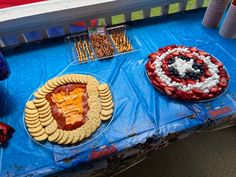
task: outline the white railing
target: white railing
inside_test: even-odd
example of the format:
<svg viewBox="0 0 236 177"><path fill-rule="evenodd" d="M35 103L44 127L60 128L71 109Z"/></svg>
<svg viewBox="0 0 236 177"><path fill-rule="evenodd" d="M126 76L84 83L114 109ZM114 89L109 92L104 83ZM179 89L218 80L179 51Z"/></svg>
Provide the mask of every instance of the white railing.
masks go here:
<svg viewBox="0 0 236 177"><path fill-rule="evenodd" d="M149 18L152 7L159 7L161 12L157 15L165 15L169 13L169 9L173 4L179 6L178 11L185 11L189 0L95 0L69 0L65 1L61 0L55 1L48 1L10 8L0 10L0 47L5 47L13 45L19 45L23 43L31 42L30 35L37 33L35 40L54 37L50 33L51 28L60 31L57 35L64 35L74 33L70 28L70 25L81 21L85 22L85 26L89 26L92 19L103 19L106 25L110 25L114 24L114 16L119 15L124 16L123 20L117 23L124 23L132 20L132 14L136 11L140 11L142 15L142 18ZM195 4L194 8L202 8L205 0L195 0ZM7 38L14 39L15 43L11 44L7 43Z"/></svg>

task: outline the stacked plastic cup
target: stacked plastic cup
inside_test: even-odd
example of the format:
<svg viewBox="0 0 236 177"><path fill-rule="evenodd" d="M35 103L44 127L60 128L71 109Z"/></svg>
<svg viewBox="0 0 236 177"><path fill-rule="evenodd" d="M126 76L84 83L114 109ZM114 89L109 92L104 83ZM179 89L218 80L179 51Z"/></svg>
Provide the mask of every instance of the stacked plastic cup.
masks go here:
<svg viewBox="0 0 236 177"><path fill-rule="evenodd" d="M236 39L236 0L234 0L231 4L227 14L224 22L220 30L220 35L226 38Z"/></svg>
<svg viewBox="0 0 236 177"><path fill-rule="evenodd" d="M218 27L219 24L221 20L225 10L230 1L231 0L211 0L209 5L207 9L202 23L203 23L203 25L210 28L214 28Z"/></svg>
<svg viewBox="0 0 236 177"><path fill-rule="evenodd" d="M0 51L0 81L8 78L10 74L9 66L8 65L6 60Z"/></svg>

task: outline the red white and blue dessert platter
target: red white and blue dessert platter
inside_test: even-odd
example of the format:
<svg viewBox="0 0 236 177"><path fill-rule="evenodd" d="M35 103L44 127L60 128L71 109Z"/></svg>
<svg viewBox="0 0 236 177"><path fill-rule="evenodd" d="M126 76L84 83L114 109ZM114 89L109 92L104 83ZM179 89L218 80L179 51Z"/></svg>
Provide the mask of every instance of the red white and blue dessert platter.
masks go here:
<svg viewBox="0 0 236 177"><path fill-rule="evenodd" d="M146 70L148 78L155 88L171 97L182 100L189 101L206 101L211 100L219 96L224 93L227 89L229 85L230 77L226 69L222 63L218 59L206 52L198 49L194 47L188 47L184 46L171 45L160 49L156 52L149 55L149 59L146 65Z"/></svg>

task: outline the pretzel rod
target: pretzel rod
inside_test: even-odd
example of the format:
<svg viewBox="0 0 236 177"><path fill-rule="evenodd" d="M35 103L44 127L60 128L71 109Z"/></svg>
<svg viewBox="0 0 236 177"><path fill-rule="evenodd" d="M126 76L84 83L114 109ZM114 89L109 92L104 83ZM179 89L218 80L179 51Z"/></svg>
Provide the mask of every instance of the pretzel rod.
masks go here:
<svg viewBox="0 0 236 177"><path fill-rule="evenodd" d="M83 60L82 56L81 55L80 49L77 42L75 42L74 46L75 44L76 54L77 52L79 62L82 62Z"/></svg>
<svg viewBox="0 0 236 177"><path fill-rule="evenodd" d="M115 29L115 30L111 32L111 36L112 40L114 43L119 53L127 52L132 50L132 48L131 43L130 43L128 38L126 34L125 35L125 30L121 29Z"/></svg>

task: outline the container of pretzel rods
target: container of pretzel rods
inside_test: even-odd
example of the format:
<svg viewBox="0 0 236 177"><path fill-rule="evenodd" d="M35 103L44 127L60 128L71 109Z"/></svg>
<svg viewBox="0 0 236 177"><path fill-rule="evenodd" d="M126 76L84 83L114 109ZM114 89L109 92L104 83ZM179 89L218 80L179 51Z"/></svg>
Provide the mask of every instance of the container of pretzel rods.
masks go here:
<svg viewBox="0 0 236 177"><path fill-rule="evenodd" d="M79 64L88 63L94 61L106 59L111 59L117 56L133 52L137 52L142 47L136 36L129 32L128 27L124 25L120 25L122 26L118 26L106 28L103 26L90 28L86 31L70 36L66 37L65 40L66 45L69 59L72 64Z"/></svg>

